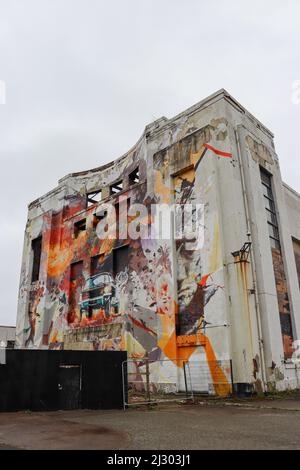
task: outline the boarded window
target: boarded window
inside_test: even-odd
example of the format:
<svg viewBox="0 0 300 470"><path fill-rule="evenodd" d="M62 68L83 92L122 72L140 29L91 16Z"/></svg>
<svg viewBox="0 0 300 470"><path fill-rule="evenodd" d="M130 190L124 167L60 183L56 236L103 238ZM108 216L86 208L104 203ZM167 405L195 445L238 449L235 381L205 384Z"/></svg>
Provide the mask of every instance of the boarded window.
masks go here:
<svg viewBox="0 0 300 470"><path fill-rule="evenodd" d="M39 279L40 268L41 258L42 242L42 238L41 236L31 241L32 242L33 258L32 272L32 276L31 281L36 283Z"/></svg>

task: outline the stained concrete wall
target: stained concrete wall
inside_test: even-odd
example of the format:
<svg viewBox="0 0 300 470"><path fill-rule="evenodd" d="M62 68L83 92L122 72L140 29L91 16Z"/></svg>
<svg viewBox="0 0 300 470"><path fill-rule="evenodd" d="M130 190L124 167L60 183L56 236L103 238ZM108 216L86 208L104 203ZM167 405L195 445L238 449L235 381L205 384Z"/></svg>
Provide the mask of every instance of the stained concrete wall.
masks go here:
<svg viewBox="0 0 300 470"><path fill-rule="evenodd" d="M260 177L260 167L266 168L272 176L280 234L282 260L280 266L286 280L285 285L293 327L293 340L299 336L299 289L291 237L292 233L286 210L286 189L282 182L272 133L267 129L225 91L221 90L170 120L162 118L147 126L140 140L127 154L110 164L89 171L71 174L60 180L56 189L30 204L25 236L20 288L17 333L18 347L59 349L63 348L127 350L129 356L140 359L141 368L136 375L143 371L145 355L150 356L152 381L158 383L168 382L168 373L160 361L167 359L170 368L181 368L185 359L209 364L210 380L218 394L228 393L231 373L221 365L232 358L234 382L237 388L263 390L267 387L287 388L295 385L295 370L291 368L284 341L292 342L292 338L283 339L278 298L281 288L275 275ZM204 244L201 249L190 252L174 239L108 241L101 242L95 234L94 215L104 202L115 200L109 193L109 185L123 179L122 197L146 205L196 202L204 206ZM91 277L91 259L99 255L99 272L107 272L108 287L114 299L107 312L100 309L91 316L82 315L79 303L83 286ZM39 280L31 284L32 260L32 240L42 234L42 253ZM86 209L86 194L102 188L103 201ZM83 266L80 278L73 280L70 264L81 261ZM86 218L86 230L74 238L74 223ZM130 185L129 174L139 166L140 182ZM244 255L239 252L246 242L251 242L251 250ZM125 258L117 249L125 244L127 252ZM119 260L117 273L114 267L116 252ZM150 224L148 217L141 223Z"/></svg>
<svg viewBox="0 0 300 470"><path fill-rule="evenodd" d="M294 190L287 185L288 184L283 183L285 202L288 218L288 224L290 233L293 238L300 240L300 221L299 217L300 205L300 195Z"/></svg>

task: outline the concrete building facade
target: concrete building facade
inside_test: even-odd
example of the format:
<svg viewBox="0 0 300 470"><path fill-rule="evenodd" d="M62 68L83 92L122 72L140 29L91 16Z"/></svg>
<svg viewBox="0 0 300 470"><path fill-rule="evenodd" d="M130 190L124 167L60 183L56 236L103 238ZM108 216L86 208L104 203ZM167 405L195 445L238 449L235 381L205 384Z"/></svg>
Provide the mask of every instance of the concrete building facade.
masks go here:
<svg viewBox="0 0 300 470"><path fill-rule="evenodd" d="M150 359L151 381L158 383L168 382L168 372L162 361L167 358L168 368L181 369L184 361L207 362L216 393L227 394L230 380L228 370L222 369L222 361L232 360L232 376L236 389L260 392L275 389L281 390L298 386L295 346L300 335L300 196L282 181L272 133L223 89L171 119L161 118L147 126L137 144L122 157L105 166L63 177L55 189L30 204L25 235L20 287L16 341L19 348L126 350L129 357L140 359L141 368L145 357ZM143 233L151 225L160 205L181 207L198 204L202 211L203 245L191 248L184 235L179 241L174 235L172 213L168 221L164 215L155 237L130 237L128 223ZM108 238L99 238L99 223L104 224ZM116 219L111 219L108 204L115 206ZM138 212L130 211L132 204L143 205ZM170 228L171 236L167 237L165 227Z"/></svg>
<svg viewBox="0 0 300 470"><path fill-rule="evenodd" d="M0 324L0 348L14 348L15 342L16 327L14 326L1 326Z"/></svg>

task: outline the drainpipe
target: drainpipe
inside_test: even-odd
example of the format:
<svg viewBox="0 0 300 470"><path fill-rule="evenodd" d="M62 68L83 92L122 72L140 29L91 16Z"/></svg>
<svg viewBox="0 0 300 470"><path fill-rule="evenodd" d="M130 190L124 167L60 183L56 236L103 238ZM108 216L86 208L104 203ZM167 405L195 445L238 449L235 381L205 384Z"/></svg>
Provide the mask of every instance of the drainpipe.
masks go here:
<svg viewBox="0 0 300 470"><path fill-rule="evenodd" d="M262 330L260 314L259 301L257 290L257 279L255 263L254 257L253 257L251 252L250 260L251 270L253 282L253 286L255 298L255 308L257 325L259 342L259 349L261 365L263 385L265 392L267 388L267 380L265 360L262 335ZM247 229L251 236L251 229L249 213L249 208L246 189L245 182L244 172L244 168L241 156L241 149L239 136L237 130L234 130L237 147L237 152L240 171L241 180L243 196L243 201L245 210ZM252 251L252 245L251 248Z"/></svg>

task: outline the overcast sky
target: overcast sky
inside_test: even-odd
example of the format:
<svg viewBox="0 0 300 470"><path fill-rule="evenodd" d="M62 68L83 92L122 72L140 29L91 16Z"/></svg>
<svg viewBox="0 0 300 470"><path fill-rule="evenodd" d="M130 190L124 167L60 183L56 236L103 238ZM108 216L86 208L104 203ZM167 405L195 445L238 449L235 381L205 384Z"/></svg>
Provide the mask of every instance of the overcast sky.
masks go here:
<svg viewBox="0 0 300 470"><path fill-rule="evenodd" d="M138 140L146 124L163 115L171 117L221 88L225 88L250 111L274 132L284 180L300 192L299 132L300 105L293 104L291 99L293 82L300 79L300 1L286 1L169 0L0 0L0 79L6 83L6 104L0 105L1 213L0 252L0 324L15 324L21 255L28 203L49 190L67 173L96 167L120 156Z"/></svg>

